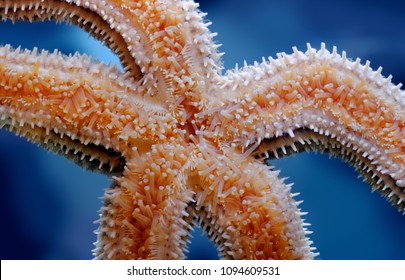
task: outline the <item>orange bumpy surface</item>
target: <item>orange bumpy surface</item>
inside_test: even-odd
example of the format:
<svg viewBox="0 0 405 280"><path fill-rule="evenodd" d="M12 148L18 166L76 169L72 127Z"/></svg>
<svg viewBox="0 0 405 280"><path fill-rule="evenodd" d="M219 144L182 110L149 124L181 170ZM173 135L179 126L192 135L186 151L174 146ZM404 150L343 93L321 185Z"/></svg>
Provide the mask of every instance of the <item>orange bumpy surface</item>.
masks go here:
<svg viewBox="0 0 405 280"><path fill-rule="evenodd" d="M99 221L98 238L94 252L96 259L183 259L190 229L199 222L217 245L221 256L230 259L310 259L317 255L311 244L302 215L291 189L265 161L269 158L309 149L320 149L343 157L354 165L372 186L400 210L405 208L404 92L381 75L381 69L374 71L366 64L346 59L346 53L329 52L323 44L318 52L310 46L305 53L294 48L291 56L283 53L274 58L222 74L221 56L201 12L193 1L78 1L0 0L0 19L23 20L49 19L74 23L106 43L119 57L124 67L123 72L78 54L70 56L54 53L13 49L8 45L0 47L0 125L71 159L81 165L113 176L113 185L106 191Z"/></svg>

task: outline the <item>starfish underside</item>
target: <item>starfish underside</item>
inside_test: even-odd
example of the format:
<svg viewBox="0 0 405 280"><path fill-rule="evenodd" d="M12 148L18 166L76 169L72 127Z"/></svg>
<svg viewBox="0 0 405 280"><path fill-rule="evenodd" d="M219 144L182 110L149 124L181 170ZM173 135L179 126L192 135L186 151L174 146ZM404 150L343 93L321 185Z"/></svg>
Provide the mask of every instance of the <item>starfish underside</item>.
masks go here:
<svg viewBox="0 0 405 280"><path fill-rule="evenodd" d="M284 53L268 60L221 74L220 54L201 12L193 1L158 0L142 1L127 0L115 1L0 0L0 18L15 20L52 20L68 22L78 25L103 42L117 54L124 68L123 72L81 55L65 56L57 52L52 53L14 49L7 45L0 48L0 126L67 157L80 165L112 176L113 184L106 191L99 221L98 238L94 252L96 259L183 259L189 232L198 222L217 245L221 256L230 259L310 259L316 256L300 211L291 190L271 167L266 165L268 159L308 150L321 150L343 158L356 167L373 188L384 196L402 212L405 207L405 137L404 92L381 75L381 68L374 72L367 64L347 59L345 53L329 52L323 44L318 52L309 45L305 54L294 47L291 56Z"/></svg>

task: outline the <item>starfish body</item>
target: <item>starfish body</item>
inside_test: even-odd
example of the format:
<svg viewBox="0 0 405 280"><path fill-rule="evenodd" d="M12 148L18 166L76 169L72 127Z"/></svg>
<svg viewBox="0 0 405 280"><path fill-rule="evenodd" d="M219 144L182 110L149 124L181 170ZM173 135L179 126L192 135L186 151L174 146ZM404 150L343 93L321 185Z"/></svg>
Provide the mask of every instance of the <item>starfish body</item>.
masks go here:
<svg viewBox="0 0 405 280"><path fill-rule="evenodd" d="M348 60L345 53L329 52L323 44L318 52L309 45L305 54L294 48L291 56L283 53L276 58L221 74L220 54L201 12L193 1L68 1L1 0L0 5L0 18L16 20L52 20L73 22L107 44L119 57L124 67L123 72L80 55L64 56L57 52L52 53L12 49L7 45L0 48L0 126L67 157L82 166L113 176L113 185L106 191L99 221L98 238L94 252L96 259L183 259L189 233L195 219L215 242L222 257L233 259L310 259L316 256L300 211L291 190L266 163L267 159L311 149L325 151L341 157L353 164L371 185L401 211L405 209L405 141L404 92L381 75L381 68L374 72L367 64Z"/></svg>

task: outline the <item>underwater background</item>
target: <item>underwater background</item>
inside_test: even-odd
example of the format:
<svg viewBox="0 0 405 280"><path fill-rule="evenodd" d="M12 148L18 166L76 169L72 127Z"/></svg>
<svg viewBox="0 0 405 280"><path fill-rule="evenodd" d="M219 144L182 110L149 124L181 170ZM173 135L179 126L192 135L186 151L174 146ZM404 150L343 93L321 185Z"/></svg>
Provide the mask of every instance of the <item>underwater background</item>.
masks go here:
<svg viewBox="0 0 405 280"><path fill-rule="evenodd" d="M223 58L225 69L232 69L237 62L241 67L246 59L248 65L279 52L291 53L293 45L304 51L308 41L314 48L319 48L321 42L325 42L328 49L336 45L339 51L345 50L350 58L360 57L364 62L369 59L374 70L382 65L384 77L392 74L394 83L405 83L405 4L396 0L373 1L314 1L263 0L251 1L227 0L199 1L201 10L208 13L207 19L213 22L209 29L219 34L215 40L223 45L219 50L226 53ZM96 236L93 232L98 226L92 222L98 218L98 210L102 203L98 198L112 181L105 176L83 170L62 157L54 155L4 130L0 130L0 259L90 259ZM354 169L337 159L314 153L306 153L271 162L281 170L281 176L288 177L287 183L294 182L293 192L302 192L297 199L305 201L299 206L308 213L305 220L313 225L308 229L314 232L310 237L320 253L319 259L405 259L405 217L358 178ZM120 64L115 56L107 49L76 27L50 23L22 23L0 22L0 45L11 44L15 47L46 49L52 51L56 48L67 54L77 51L89 54L102 61ZM215 248L197 228L191 239L189 259L207 259L218 258Z"/></svg>

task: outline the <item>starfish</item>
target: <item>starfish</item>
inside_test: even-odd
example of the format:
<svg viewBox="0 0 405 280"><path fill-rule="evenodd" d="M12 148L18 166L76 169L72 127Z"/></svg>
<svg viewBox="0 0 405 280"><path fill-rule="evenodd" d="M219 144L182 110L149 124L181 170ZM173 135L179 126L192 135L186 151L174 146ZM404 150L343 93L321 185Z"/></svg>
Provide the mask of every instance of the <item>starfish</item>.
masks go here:
<svg viewBox="0 0 405 280"><path fill-rule="evenodd" d="M341 56L334 47L330 53L323 43L318 51L309 46L305 53L294 48L291 55L282 53L273 58L222 74L221 57L203 14L194 1L134 1L24 0L16 1L0 0L0 18L15 20L52 20L70 22L81 27L111 48L119 57L124 68L122 72L82 55L64 56L57 52L13 49L8 45L0 47L0 126L70 159L85 168L112 176L113 182L105 193L94 252L96 259L173 259L184 258L189 232L197 221L217 245L221 257L229 259L310 259L316 257L299 207L290 188L267 163L271 159L306 150L319 150L341 157L354 165L374 189L379 192L401 211L405 209L405 137L404 92L381 74L381 68L375 71L366 63L348 60L344 51Z"/></svg>

